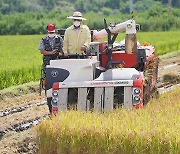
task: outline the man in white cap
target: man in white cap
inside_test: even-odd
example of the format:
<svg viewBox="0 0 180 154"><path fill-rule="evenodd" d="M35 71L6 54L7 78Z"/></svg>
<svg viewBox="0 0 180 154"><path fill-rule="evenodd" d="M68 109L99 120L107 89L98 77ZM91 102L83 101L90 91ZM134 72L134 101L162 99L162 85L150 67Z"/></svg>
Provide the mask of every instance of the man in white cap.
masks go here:
<svg viewBox="0 0 180 154"><path fill-rule="evenodd" d="M74 11L73 16L66 17L73 20L73 25L66 29L64 37L63 49L64 55L78 54L82 54L89 48L91 39L91 34L89 28L85 25L82 24L82 21L87 19L83 18L81 12L75 12Z"/></svg>

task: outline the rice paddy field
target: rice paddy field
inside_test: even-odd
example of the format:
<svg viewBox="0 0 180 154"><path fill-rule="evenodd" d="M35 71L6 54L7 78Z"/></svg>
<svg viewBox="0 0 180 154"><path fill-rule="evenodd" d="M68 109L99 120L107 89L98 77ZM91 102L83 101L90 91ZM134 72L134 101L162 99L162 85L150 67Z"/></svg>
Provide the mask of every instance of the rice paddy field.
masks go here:
<svg viewBox="0 0 180 154"><path fill-rule="evenodd" d="M31 81L35 81L39 80L40 76L40 70L42 61L42 57L38 49L39 42L40 40L43 36L37 35L27 35L25 36L19 35L15 36L0 36L0 89L2 89L15 85L26 83Z"/></svg>
<svg viewBox="0 0 180 154"><path fill-rule="evenodd" d="M136 109L127 111L123 109L118 109L111 112L101 113L91 112L69 111L63 112L56 116L41 123L37 128L37 141L39 149L38 154L62 154L67 153L76 154L80 154L84 153L89 154L180 154L180 103L179 99L180 95L180 88L178 88L162 95L156 100L151 100L149 104L142 109L136 110Z"/></svg>
<svg viewBox="0 0 180 154"><path fill-rule="evenodd" d="M0 36L0 89L2 89L15 85L17 85L25 83L32 81L38 81L40 77L40 70L42 62L42 55L39 53L38 48L39 43L40 39L45 35L18 35L14 36ZM156 49L156 54L159 55L165 54L165 53L178 50L180 49L180 31L173 31L171 32L139 32L137 35L138 40L140 43L147 42L153 45ZM119 34L117 41L124 39L125 34Z"/></svg>

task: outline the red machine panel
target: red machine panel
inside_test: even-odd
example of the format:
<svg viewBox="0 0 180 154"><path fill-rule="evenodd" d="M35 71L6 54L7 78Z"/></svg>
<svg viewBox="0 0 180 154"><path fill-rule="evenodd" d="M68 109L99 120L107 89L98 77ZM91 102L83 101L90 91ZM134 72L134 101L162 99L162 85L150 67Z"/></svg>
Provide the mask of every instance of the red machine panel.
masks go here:
<svg viewBox="0 0 180 154"><path fill-rule="evenodd" d="M115 61L123 61L124 63L123 67L126 68L137 67L138 65L138 63L136 61L136 54L131 54L121 53L125 51L115 51L117 52L113 52L112 55L112 60ZM107 63L108 59L107 55L106 55L102 53L101 56L101 63L102 67L105 67Z"/></svg>

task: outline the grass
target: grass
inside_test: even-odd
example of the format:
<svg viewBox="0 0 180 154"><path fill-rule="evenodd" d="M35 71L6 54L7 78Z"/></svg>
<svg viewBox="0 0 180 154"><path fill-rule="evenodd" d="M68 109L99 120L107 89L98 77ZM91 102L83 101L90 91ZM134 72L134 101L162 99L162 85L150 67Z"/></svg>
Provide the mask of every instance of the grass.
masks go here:
<svg viewBox="0 0 180 154"><path fill-rule="evenodd" d="M179 99L180 95L180 88L178 88L162 95L157 100L153 100L145 107L143 109L126 111L124 109L120 109L109 112L104 113L90 112L68 111L59 113L59 115L43 122L37 127L37 141L39 149L38 153L41 154L47 153L46 154L54 153L56 154L67 153L78 154L82 153L93 154L109 154L113 153L117 154L131 154L135 153L142 154L176 154L180 153L180 113L179 115L180 107L180 103Z"/></svg>
<svg viewBox="0 0 180 154"><path fill-rule="evenodd" d="M180 83L180 76L178 75L167 73L169 74L165 74L163 77L163 82L172 83L172 84L176 84Z"/></svg>
<svg viewBox="0 0 180 154"><path fill-rule="evenodd" d="M180 50L176 51L170 52L169 53L162 55L158 56L161 58L159 59L165 59L174 57L179 56L180 56Z"/></svg>
<svg viewBox="0 0 180 154"><path fill-rule="evenodd" d="M39 43L40 39L45 35L17 35L15 36L0 36L0 67L1 65L0 72L0 89L2 89L15 85L26 83L31 81L35 81L39 80L40 76L40 70L42 62L42 55L39 53L38 48ZM155 45L157 55L162 55L169 52L179 50L180 48L180 31L175 31L177 32L141 32L137 33L137 37L140 43L146 42L151 43L154 47ZM117 41L123 40L125 36L124 32L123 34L119 34Z"/></svg>
<svg viewBox="0 0 180 154"><path fill-rule="evenodd" d="M6 88L2 90L0 90L0 101L4 99L6 97L14 97L23 95L28 93L39 92L39 82L30 82L28 83L24 83L26 84L16 86L12 86L8 88Z"/></svg>

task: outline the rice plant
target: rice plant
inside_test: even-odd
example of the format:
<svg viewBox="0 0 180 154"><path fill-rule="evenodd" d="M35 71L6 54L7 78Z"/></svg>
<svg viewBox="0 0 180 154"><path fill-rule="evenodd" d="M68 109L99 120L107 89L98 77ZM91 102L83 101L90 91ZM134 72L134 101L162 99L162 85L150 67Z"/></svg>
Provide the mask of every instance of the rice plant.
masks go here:
<svg viewBox="0 0 180 154"><path fill-rule="evenodd" d="M167 53L169 52L176 51L180 50L180 32L178 31L173 31L169 32L143 32L137 33L137 37L140 42L140 43L147 42L154 46L156 50L156 54L158 55L162 55Z"/></svg>
<svg viewBox="0 0 180 154"><path fill-rule="evenodd" d="M0 89L4 89L4 88L25 83L32 81L36 81L39 80L40 76L40 70L42 61L42 57L38 50L38 47L40 39L40 38L44 36L39 35L35 35L27 36L29 35L21 36L23 35L19 35L15 36L1 36L0 39Z"/></svg>
<svg viewBox="0 0 180 154"><path fill-rule="evenodd" d="M46 154L54 153L58 154L65 153L70 153L75 154L79 153L96 154L129 154L133 153L142 154L152 154L156 153L161 154L176 154L180 153L180 113L179 115L180 108L180 104L179 100L180 94L180 88L179 88L171 92L166 93L156 100L152 100L147 106L142 109L137 110L135 109L127 111L124 109L118 109L111 112L100 113L94 112L88 112L72 111L60 112L57 116L42 122L37 128L37 141L39 150L38 153L41 154L47 153Z"/></svg>

